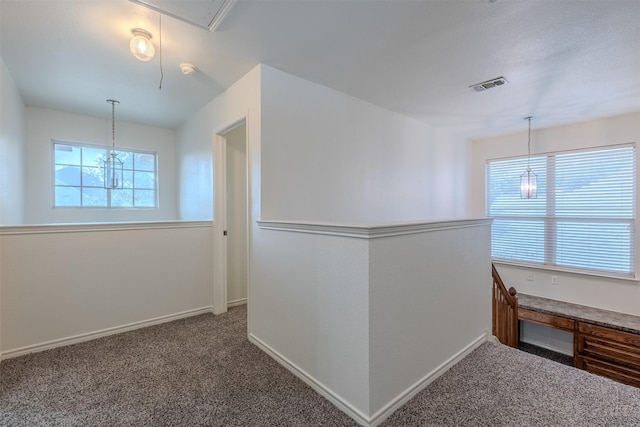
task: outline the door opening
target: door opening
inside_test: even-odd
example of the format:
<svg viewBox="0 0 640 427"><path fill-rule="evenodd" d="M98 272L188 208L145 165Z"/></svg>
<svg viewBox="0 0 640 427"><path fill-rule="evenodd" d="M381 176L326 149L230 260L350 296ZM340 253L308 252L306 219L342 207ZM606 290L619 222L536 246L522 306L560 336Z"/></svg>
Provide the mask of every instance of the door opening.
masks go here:
<svg viewBox="0 0 640 427"><path fill-rule="evenodd" d="M227 301L227 307L245 304L247 300L247 240L247 228L248 223L247 212L247 175L246 124L244 123L224 135L226 142L225 168L226 222L225 231L227 235L223 237L226 241Z"/></svg>

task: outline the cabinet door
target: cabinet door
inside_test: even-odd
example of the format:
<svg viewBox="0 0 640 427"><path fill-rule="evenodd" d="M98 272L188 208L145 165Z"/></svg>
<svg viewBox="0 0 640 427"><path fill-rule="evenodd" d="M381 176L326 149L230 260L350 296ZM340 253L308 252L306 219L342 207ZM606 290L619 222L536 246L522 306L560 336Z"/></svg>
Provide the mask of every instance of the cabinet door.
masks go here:
<svg viewBox="0 0 640 427"><path fill-rule="evenodd" d="M580 355L600 359L624 366L634 369L640 370L640 348L617 342L593 337L589 335L577 334L577 344L576 353Z"/></svg>
<svg viewBox="0 0 640 427"><path fill-rule="evenodd" d="M579 366L589 372L597 375L604 376L622 383L638 387L640 387L640 371L631 369L612 363L601 360L591 358L578 355L576 358L576 366Z"/></svg>
<svg viewBox="0 0 640 427"><path fill-rule="evenodd" d="M577 329L579 333L591 336L621 343L640 349L640 335L621 331L609 328L582 322L579 322Z"/></svg>
<svg viewBox="0 0 640 427"><path fill-rule="evenodd" d="M575 338L575 366L593 373L611 378L620 382L640 387L640 335L633 334L586 323L578 322Z"/></svg>

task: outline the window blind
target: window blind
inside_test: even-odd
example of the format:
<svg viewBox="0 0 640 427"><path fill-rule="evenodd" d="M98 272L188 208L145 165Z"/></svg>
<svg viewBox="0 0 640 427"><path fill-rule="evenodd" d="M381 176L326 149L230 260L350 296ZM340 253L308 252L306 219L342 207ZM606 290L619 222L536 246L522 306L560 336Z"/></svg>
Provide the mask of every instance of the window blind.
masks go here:
<svg viewBox="0 0 640 427"><path fill-rule="evenodd" d="M627 276L635 276L635 145L626 145L607 148L533 156L529 162L531 168L538 176L538 197L534 199L521 199L519 175L526 169L528 162L527 158L488 161L486 167L486 214L494 219L492 230L492 255L495 260L512 261Z"/></svg>

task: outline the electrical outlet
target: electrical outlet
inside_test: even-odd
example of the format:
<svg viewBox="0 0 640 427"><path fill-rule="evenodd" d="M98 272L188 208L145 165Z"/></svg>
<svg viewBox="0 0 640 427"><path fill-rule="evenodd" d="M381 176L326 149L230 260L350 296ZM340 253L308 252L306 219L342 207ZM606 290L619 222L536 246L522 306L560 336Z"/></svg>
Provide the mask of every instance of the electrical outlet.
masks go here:
<svg viewBox="0 0 640 427"><path fill-rule="evenodd" d="M558 276L554 275L552 275L551 278L551 283L555 285L558 285L559 281L558 283Z"/></svg>
<svg viewBox="0 0 640 427"><path fill-rule="evenodd" d="M526 278L527 281L533 281L534 279L533 273L532 272L528 272Z"/></svg>

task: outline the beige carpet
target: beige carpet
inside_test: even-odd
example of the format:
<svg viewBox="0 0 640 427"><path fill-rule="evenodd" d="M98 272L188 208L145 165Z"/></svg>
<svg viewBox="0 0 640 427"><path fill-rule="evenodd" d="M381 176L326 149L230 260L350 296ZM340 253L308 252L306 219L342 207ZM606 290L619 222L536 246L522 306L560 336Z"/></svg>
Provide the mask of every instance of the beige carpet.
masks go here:
<svg viewBox="0 0 640 427"><path fill-rule="evenodd" d="M7 426L356 426L356 423L246 340L246 307L236 307L223 316L204 315L4 361L0 366L0 425ZM383 426L640 426L640 389L629 387L544 359L499 345L485 344L428 387L386 421Z"/></svg>
<svg viewBox="0 0 640 427"><path fill-rule="evenodd" d="M388 418L384 426L586 426L640 426L640 389L620 384L611 380L590 374L584 371L498 344L485 343Z"/></svg>

